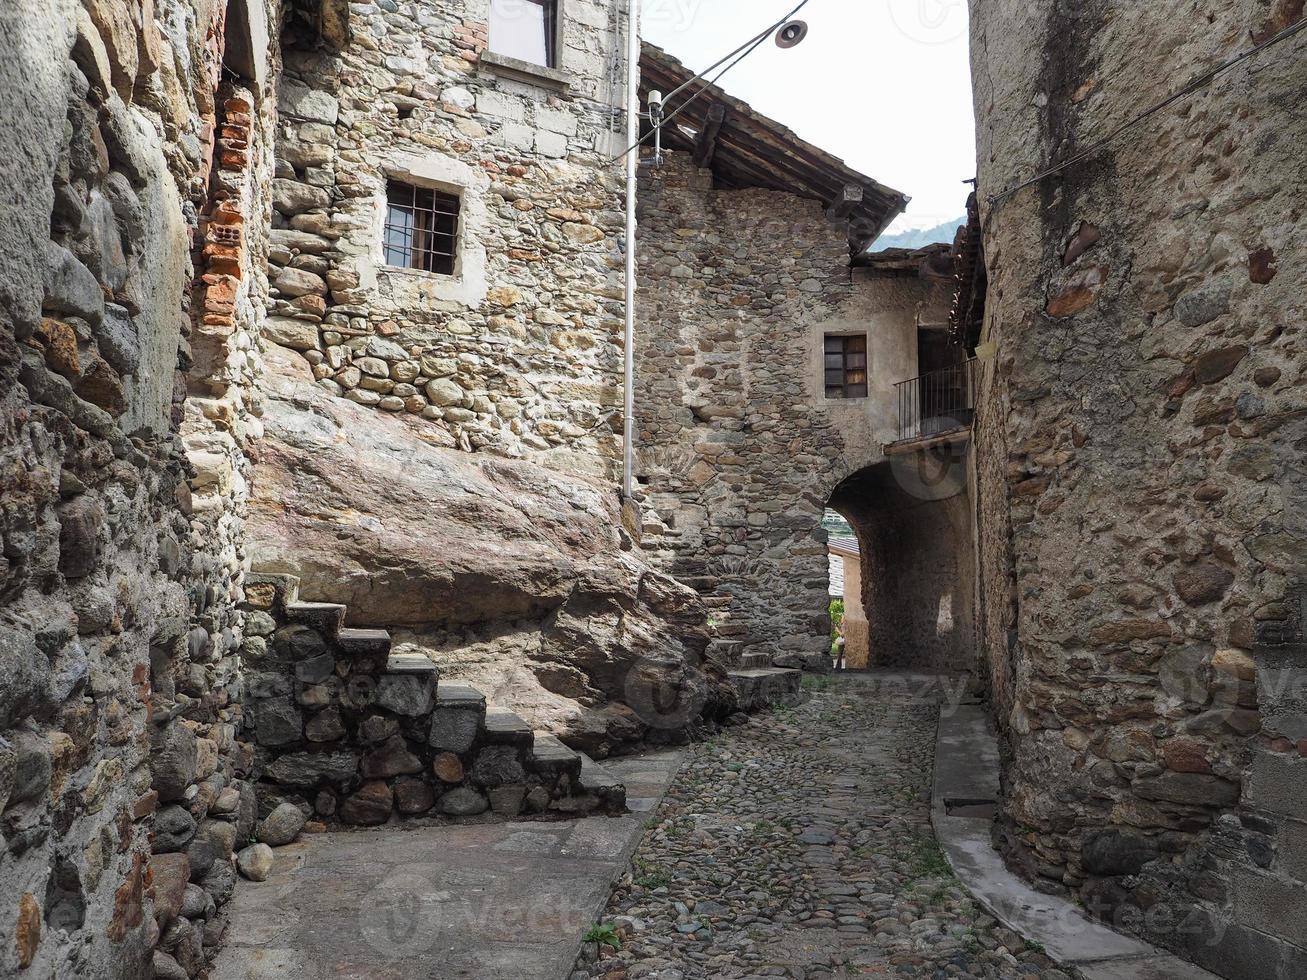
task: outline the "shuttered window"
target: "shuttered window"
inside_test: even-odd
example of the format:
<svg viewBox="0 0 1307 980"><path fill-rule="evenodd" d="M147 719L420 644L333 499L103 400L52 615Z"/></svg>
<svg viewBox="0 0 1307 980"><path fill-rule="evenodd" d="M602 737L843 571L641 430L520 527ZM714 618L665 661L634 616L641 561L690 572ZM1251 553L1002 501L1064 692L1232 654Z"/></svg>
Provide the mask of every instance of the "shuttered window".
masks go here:
<svg viewBox="0 0 1307 980"><path fill-rule="evenodd" d="M862 398L867 396L868 388L867 341L865 335L844 336L826 335L824 345L825 393L827 398Z"/></svg>

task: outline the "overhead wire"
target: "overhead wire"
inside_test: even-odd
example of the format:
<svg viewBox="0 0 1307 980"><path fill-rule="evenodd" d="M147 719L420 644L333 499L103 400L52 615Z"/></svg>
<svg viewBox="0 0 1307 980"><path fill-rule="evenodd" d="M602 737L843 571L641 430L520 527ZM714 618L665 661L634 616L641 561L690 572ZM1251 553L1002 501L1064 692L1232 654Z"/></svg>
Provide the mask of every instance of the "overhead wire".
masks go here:
<svg viewBox="0 0 1307 980"><path fill-rule="evenodd" d="M660 124L664 126L671 122L708 89L712 87L728 72L743 61L772 34L791 20L809 4L812 0L802 0L786 16L751 38L706 69L679 86L663 98L667 100L679 94L695 82L702 80L704 84L671 113L664 118ZM653 135L652 131L637 140L621 154L613 158L615 163L635 151ZM707 75L729 61L712 79L706 79Z"/></svg>
<svg viewBox="0 0 1307 980"><path fill-rule="evenodd" d="M1199 75L1169 97L1144 110L1120 125L1096 143L1032 177L989 197L989 202L991 209L999 206L1019 192L1063 171L1097 153L1111 144L1125 132L1154 115L1207 85L1218 76L1231 68L1304 30L1307 26L1307 17L1251 48Z"/></svg>

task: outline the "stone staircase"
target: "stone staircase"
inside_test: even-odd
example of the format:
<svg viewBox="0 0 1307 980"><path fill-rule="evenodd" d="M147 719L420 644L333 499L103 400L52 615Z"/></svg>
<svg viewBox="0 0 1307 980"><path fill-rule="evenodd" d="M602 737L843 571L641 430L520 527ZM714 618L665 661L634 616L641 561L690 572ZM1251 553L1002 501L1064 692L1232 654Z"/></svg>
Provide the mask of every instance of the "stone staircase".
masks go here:
<svg viewBox="0 0 1307 980"><path fill-rule="evenodd" d="M731 622L730 609L735 597L726 593L705 595L702 599L712 614L711 638L706 655L723 665L737 692L740 710L749 712L775 705L791 705L797 703L801 695L802 670L773 666L769 653L749 652L743 639L744 630Z"/></svg>
<svg viewBox="0 0 1307 980"><path fill-rule="evenodd" d="M260 796L265 807L289 799L309 803L323 820L362 825L384 824L395 814L412 817L425 815L470 816L488 811L507 818L524 813L619 813L625 810L626 788L593 760L550 735L535 733L527 722L506 708L488 706L484 695L470 686L438 680L438 667L423 655L393 653L387 631L345 627L345 605L300 601L295 576L252 573L245 578L247 632L257 639L246 659L248 722L255 744Z"/></svg>

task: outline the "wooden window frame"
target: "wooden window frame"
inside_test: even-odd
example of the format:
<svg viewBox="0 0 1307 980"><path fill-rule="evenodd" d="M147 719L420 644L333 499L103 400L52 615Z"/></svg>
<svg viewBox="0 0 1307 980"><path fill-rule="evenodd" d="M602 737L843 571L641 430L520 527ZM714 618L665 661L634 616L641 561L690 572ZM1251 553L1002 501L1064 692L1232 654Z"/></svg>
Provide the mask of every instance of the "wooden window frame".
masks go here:
<svg viewBox="0 0 1307 980"><path fill-rule="evenodd" d="M825 334L823 342L823 375L825 398L833 400L842 400L866 398L869 392L869 374L868 343L866 334Z"/></svg>
<svg viewBox="0 0 1307 980"><path fill-rule="evenodd" d="M387 267L447 276L457 275L461 253L462 201L457 193L389 176L386 186L385 210L382 227L382 256Z"/></svg>

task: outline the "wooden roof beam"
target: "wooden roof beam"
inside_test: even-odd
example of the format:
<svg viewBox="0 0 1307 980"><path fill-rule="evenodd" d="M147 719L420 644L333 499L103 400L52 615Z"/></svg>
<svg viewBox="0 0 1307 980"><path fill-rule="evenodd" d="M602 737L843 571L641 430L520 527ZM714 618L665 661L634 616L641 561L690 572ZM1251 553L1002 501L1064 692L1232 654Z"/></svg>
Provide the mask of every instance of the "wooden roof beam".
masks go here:
<svg viewBox="0 0 1307 980"><path fill-rule="evenodd" d="M717 138L721 131L726 115L726 107L720 103L714 103L709 107L706 119L699 133L693 155L693 161L698 168L706 168L711 166L717 147Z"/></svg>

